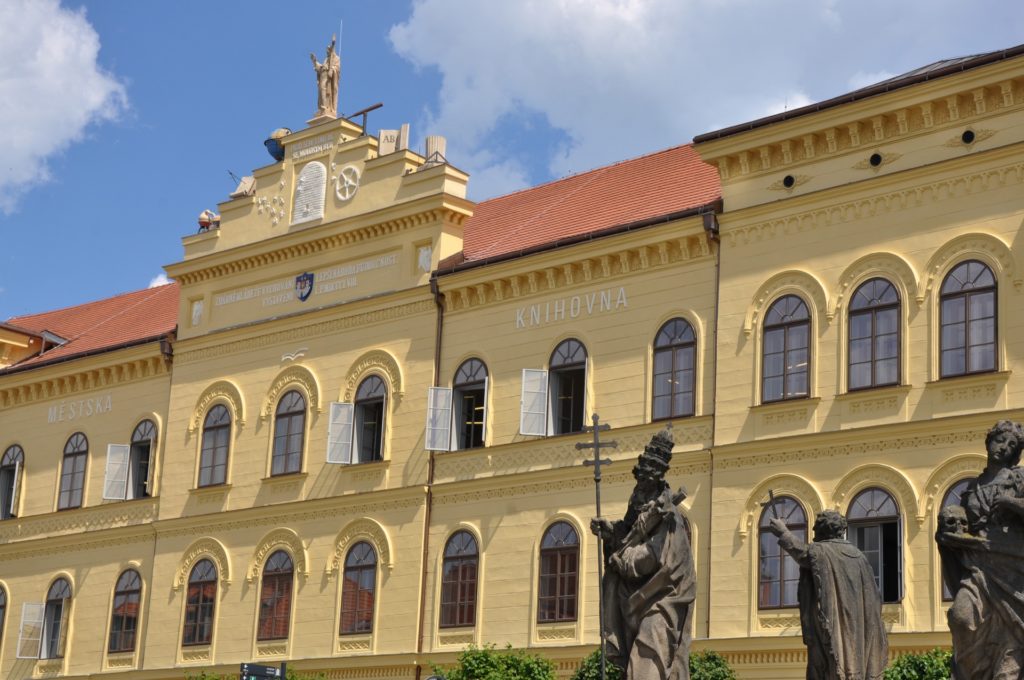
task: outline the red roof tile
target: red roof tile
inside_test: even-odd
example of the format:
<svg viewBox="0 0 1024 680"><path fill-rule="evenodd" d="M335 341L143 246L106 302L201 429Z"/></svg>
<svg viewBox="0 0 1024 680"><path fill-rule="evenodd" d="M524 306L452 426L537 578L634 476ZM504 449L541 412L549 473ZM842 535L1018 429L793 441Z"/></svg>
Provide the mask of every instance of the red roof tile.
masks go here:
<svg viewBox="0 0 1024 680"><path fill-rule="evenodd" d="M158 337L173 331L177 323L179 288L177 282L165 285L127 293L101 300L53 311L11 318L6 323L37 333L47 331L67 340L66 344L48 350L42 354L7 368L7 371L125 345Z"/></svg>
<svg viewBox="0 0 1024 680"><path fill-rule="evenodd" d="M716 169L700 160L691 145L683 145L604 167L479 203L464 228L463 260L470 262L503 256L568 238L708 205L720 199L720 185Z"/></svg>

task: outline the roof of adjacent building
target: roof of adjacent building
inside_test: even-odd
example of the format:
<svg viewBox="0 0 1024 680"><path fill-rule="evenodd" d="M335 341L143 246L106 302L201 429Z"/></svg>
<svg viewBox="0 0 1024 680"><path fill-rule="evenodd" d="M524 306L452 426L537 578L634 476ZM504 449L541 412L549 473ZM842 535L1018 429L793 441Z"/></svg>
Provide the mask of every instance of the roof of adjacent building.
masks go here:
<svg viewBox="0 0 1024 680"><path fill-rule="evenodd" d="M661 218L672 219L709 207L720 199L720 183L716 169L700 160L691 145L683 145L617 163L481 202L475 206L473 216L465 222L463 252L442 262L439 268L442 272L488 263L577 242Z"/></svg>
<svg viewBox="0 0 1024 680"><path fill-rule="evenodd" d="M176 282L165 285L135 291L96 301L52 311L8 319L4 324L35 334L50 333L68 341L38 355L1 370L0 374L21 369L156 340L174 331L176 327L179 301L179 287Z"/></svg>
<svg viewBox="0 0 1024 680"><path fill-rule="evenodd" d="M917 68L900 75L827 100L696 136L693 141L698 144L734 135L831 108L904 88L919 83L959 73L1024 54L1024 44L1009 48L980 54L942 60Z"/></svg>

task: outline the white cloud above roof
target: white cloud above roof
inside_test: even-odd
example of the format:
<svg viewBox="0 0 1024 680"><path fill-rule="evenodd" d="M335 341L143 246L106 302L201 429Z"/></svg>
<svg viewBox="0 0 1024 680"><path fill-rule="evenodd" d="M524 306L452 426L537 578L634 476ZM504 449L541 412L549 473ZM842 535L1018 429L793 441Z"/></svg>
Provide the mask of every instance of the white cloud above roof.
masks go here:
<svg viewBox="0 0 1024 680"><path fill-rule="evenodd" d="M55 0L4 0L0 5L0 26L5 27L0 45L0 134L3 140L4 158L0 165L0 211L10 213L16 209L19 198L32 187L51 180L49 160L83 138L90 124L116 119L126 108L127 98L123 84L97 64L101 41L82 10L65 9Z"/></svg>

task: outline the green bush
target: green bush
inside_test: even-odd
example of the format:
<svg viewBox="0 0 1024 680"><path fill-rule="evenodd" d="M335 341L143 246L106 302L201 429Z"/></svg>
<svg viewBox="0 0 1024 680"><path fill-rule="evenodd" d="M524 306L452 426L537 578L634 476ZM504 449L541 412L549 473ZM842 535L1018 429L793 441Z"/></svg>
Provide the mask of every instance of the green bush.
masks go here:
<svg viewBox="0 0 1024 680"><path fill-rule="evenodd" d="M461 654L455 667L451 669L445 669L437 666L433 666L433 672L448 680L556 680L554 665L549 661L538 656L531 656L522 651L512 651L510 644L505 650L497 651L492 644L479 648L472 645Z"/></svg>
<svg viewBox="0 0 1024 680"><path fill-rule="evenodd" d="M723 656L713 650L691 653L689 663L691 676L691 680L736 680L736 676Z"/></svg>
<svg viewBox="0 0 1024 680"><path fill-rule="evenodd" d="M917 654L907 654L901 655L889 665L884 674L885 680L948 680L951 676L951 664L952 654L949 650L933 649L934 650Z"/></svg>
<svg viewBox="0 0 1024 680"><path fill-rule="evenodd" d="M237 671L232 673L224 674L218 674L205 671L200 671L198 674L186 674L186 680L238 680L239 674ZM325 676L321 673L313 674L307 674L299 673L291 669L287 670L286 680L325 680Z"/></svg>
<svg viewBox="0 0 1024 680"><path fill-rule="evenodd" d="M600 680L600 649L598 648L583 660L579 668L572 677L571 680ZM621 680L622 676L622 671L614 664L608 662L606 665L606 680Z"/></svg>
<svg viewBox="0 0 1024 680"><path fill-rule="evenodd" d="M689 665L692 680L737 680L735 675L723 657L714 651L691 653ZM595 650L592 654L585 658L580 667L573 676L571 680L600 680L600 661L599 650ZM621 680L623 673L615 664L607 663L606 668L606 680Z"/></svg>

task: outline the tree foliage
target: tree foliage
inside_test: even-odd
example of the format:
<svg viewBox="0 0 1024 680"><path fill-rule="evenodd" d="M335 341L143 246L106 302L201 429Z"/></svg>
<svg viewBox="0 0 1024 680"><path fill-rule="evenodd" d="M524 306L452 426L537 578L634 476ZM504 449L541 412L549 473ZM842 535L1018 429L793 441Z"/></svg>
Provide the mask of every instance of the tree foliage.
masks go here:
<svg viewBox="0 0 1024 680"><path fill-rule="evenodd" d="M600 680L600 650L599 648L584 659L579 668L572 677L571 680ZM606 664L606 680L621 680L623 675L621 670L615 665L610 662Z"/></svg>
<svg viewBox="0 0 1024 680"><path fill-rule="evenodd" d="M434 666L433 672L448 680L556 680L554 665L550 661L534 655L528 655L521 650L513 651L510 645L499 652L492 644L481 647L470 646L459 656L456 666L450 669Z"/></svg>
<svg viewBox="0 0 1024 680"><path fill-rule="evenodd" d="M885 680L948 680L951 676L951 664L952 654L949 650L934 649L928 652L901 655L889 665L884 674Z"/></svg>
<svg viewBox="0 0 1024 680"><path fill-rule="evenodd" d="M691 653L689 666L692 680L737 680L735 675L724 658L716 652L712 651ZM600 680L600 651L596 650L583 660L580 667L572 677L572 680ZM623 673L615 664L607 663L606 668L606 680L621 680Z"/></svg>
<svg viewBox="0 0 1024 680"><path fill-rule="evenodd" d="M197 673L192 673L186 674L186 680L238 680L239 674L237 671L232 673L222 674L209 672L204 670ZM286 680L325 680L325 675L322 673L311 674L307 673L300 673L288 668L286 675Z"/></svg>

